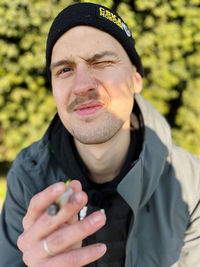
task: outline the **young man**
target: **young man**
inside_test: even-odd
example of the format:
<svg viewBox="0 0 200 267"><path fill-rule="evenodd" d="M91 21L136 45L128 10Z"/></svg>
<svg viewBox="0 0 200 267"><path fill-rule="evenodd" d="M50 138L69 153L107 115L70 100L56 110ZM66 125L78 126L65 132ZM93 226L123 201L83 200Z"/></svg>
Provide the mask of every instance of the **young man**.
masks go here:
<svg viewBox="0 0 200 267"><path fill-rule="evenodd" d="M200 263L200 163L198 159L172 144L170 129L164 118L141 96L143 70L141 62L134 46L134 41L127 26L117 14L105 7L88 3L72 5L63 10L55 19L49 32L46 53L47 70L58 112L44 136L40 141L23 150L17 157L8 175L8 191L1 216L0 249L0 266L28 266L43 267L83 266L168 267L197 267ZM45 211L66 190L72 194L67 203L53 216ZM64 182L70 179L67 190Z"/></svg>

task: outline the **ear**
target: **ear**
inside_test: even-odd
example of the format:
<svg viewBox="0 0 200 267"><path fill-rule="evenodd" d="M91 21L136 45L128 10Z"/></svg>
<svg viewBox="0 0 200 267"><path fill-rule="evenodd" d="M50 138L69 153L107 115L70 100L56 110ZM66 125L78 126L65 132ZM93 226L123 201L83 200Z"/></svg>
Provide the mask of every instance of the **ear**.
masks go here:
<svg viewBox="0 0 200 267"><path fill-rule="evenodd" d="M143 86L142 78L140 74L137 72L135 72L135 80L134 89L134 93L137 94L141 93Z"/></svg>
<svg viewBox="0 0 200 267"><path fill-rule="evenodd" d="M137 94L141 93L143 86L142 78L140 74L136 71L135 70L133 74L134 76L134 93Z"/></svg>

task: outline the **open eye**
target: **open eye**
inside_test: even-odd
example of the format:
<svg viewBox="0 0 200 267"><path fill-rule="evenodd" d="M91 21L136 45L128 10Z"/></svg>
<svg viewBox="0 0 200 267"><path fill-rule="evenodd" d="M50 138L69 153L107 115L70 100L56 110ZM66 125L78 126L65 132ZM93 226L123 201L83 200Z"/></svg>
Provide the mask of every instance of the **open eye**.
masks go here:
<svg viewBox="0 0 200 267"><path fill-rule="evenodd" d="M67 67L63 68L63 69L59 71L59 74L65 73L71 71L71 68Z"/></svg>
<svg viewBox="0 0 200 267"><path fill-rule="evenodd" d="M71 67L64 67L60 68L56 73L56 76L59 77L65 77L69 75L71 73L72 69Z"/></svg>

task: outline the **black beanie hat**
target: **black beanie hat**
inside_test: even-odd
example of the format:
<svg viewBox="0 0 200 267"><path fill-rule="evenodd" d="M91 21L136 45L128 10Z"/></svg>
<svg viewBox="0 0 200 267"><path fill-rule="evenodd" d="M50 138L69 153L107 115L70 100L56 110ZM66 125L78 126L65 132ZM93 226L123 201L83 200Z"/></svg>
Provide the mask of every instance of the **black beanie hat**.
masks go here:
<svg viewBox="0 0 200 267"><path fill-rule="evenodd" d="M143 77L144 73L142 64L139 56L135 48L135 43L130 31L127 26L119 15L115 12L111 10L104 6L91 3L79 3L77 4L71 5L62 10L57 16L53 22L49 31L47 40L46 53L46 65L48 78L51 80L51 73L50 69L51 59L52 50L56 42L59 38L63 34L71 28L80 25L92 26L108 33L118 40L124 48L133 64L141 75Z"/></svg>

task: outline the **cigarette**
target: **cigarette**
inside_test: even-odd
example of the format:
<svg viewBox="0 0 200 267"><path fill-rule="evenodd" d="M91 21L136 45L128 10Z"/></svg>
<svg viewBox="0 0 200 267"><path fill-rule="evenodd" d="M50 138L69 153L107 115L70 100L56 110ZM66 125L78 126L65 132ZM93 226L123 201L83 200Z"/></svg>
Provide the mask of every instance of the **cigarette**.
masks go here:
<svg viewBox="0 0 200 267"><path fill-rule="evenodd" d="M46 209L46 211L48 215L53 216L57 214L62 207L66 204L73 193L73 189L72 188L68 188L59 198Z"/></svg>

